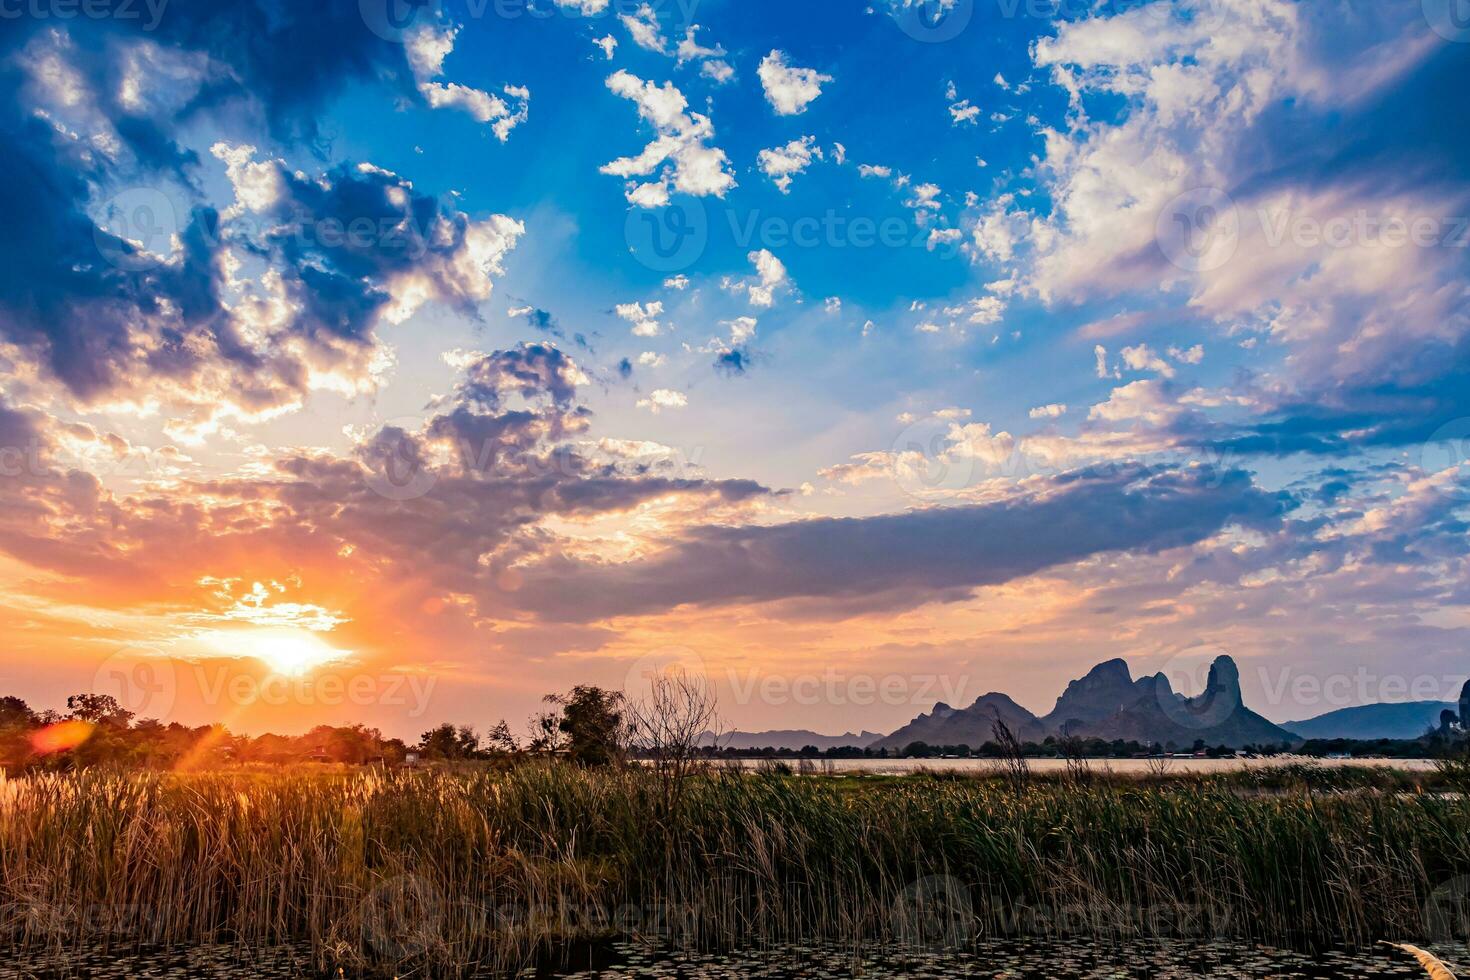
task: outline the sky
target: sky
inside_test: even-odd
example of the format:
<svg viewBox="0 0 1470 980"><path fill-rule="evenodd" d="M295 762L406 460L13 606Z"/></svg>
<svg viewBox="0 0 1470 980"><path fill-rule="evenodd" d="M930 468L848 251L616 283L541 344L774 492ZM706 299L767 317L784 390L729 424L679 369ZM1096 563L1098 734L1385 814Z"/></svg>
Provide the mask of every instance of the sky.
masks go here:
<svg viewBox="0 0 1470 980"><path fill-rule="evenodd" d="M728 727L890 731L940 700L958 706L996 689L1043 713L1068 680L1113 656L1197 691L1214 656L1235 657L1249 704L1278 722L1372 701L1453 700L1470 671L1470 301L1469 31L1454 0L829 0L377 0L301 5L265 0L6 0L0 20L0 504L0 689L49 708L76 692L111 693L142 716L260 733L359 720L410 737L440 722L520 725L545 695L583 682L630 692L672 665L710 678Z"/></svg>

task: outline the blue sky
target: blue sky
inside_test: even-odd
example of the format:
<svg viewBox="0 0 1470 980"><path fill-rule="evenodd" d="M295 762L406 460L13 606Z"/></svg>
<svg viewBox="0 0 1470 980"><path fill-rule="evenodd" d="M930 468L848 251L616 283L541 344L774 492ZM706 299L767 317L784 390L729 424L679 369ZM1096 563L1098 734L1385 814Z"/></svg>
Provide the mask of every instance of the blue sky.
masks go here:
<svg viewBox="0 0 1470 980"><path fill-rule="evenodd" d="M0 614L19 638L0 680L41 702L105 681L115 660L170 664L172 714L195 721L219 712L185 682L202 665L271 665L272 642L354 677L434 677L434 718L522 714L545 692L582 680L616 686L673 649L727 687L726 712L741 726L894 727L930 705L936 677L959 702L1002 688L1027 703L1108 656L1189 675L1221 650L1239 659L1249 700L1278 721L1364 701L1453 694L1465 677L1465 440L1470 434L1465 88L1470 46L1439 1L1159 0L1111 3L963 0L446 3L413 7L382 0L302 11L261 0L169 0L151 8L117 1L88 18L42 1L11 12L0 63L7 175L0 200L16 226L0 270L0 425L8 455ZM738 694L746 678L897 678L896 696L865 705L835 694L807 704ZM399 705L240 705L240 725L285 728L373 709L411 729Z"/></svg>

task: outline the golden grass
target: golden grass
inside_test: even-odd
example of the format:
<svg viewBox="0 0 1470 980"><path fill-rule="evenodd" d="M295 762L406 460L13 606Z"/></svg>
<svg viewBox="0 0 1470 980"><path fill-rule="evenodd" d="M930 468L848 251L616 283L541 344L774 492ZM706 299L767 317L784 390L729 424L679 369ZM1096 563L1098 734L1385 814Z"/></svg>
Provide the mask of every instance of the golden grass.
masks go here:
<svg viewBox="0 0 1470 980"><path fill-rule="evenodd" d="M309 942L320 969L388 975L413 969L449 977L478 962L514 969L549 941L620 933L700 946L822 940L859 950L869 943L959 941L983 934L1216 935L1281 942L1367 944L1382 938L1423 936L1426 898L1436 885L1470 870L1470 803L1462 798L1377 791L1245 793L1199 780L1160 784L1034 785L1020 793L999 782L911 778L856 785L854 780L710 772L692 779L676 812L668 811L656 775L636 768L595 772L529 763L509 771L284 770L181 775L85 772L0 779L0 893L11 947L62 952L84 948Z"/></svg>

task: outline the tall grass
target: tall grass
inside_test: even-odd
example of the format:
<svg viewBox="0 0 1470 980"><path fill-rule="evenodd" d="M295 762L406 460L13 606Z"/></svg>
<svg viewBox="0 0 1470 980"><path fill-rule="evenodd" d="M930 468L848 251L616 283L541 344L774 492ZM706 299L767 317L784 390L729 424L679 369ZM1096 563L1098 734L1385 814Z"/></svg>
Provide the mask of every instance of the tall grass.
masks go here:
<svg viewBox="0 0 1470 980"><path fill-rule="evenodd" d="M1165 783L1013 786L1001 781L910 778L875 782L716 771L694 778L672 812L655 775L634 768L599 772L532 763L509 771L292 771L178 776L89 772L0 780L0 920L12 947L62 954L84 948L309 942L320 969L370 975L453 975L476 963L514 970L550 941L617 933L704 946L825 940L858 950L871 943L953 941L1000 932L1218 935L1283 942L1359 944L1425 935L1425 902L1436 885L1470 871L1470 801L1460 797L1377 791L1248 793L1200 779Z"/></svg>

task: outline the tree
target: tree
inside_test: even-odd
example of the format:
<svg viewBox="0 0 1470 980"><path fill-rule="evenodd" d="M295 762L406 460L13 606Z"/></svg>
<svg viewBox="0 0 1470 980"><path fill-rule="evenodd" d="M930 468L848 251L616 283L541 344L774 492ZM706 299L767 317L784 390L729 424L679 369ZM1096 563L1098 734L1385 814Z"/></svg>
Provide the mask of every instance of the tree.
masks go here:
<svg viewBox="0 0 1470 980"><path fill-rule="evenodd" d="M681 671L657 674L652 680L649 696L629 706L628 740L635 749L649 757L658 776L662 801L660 812L667 818L673 817L681 808L688 779L703 765L700 756L700 741L718 727L715 696L703 679Z"/></svg>
<svg viewBox="0 0 1470 980"><path fill-rule="evenodd" d="M133 717L133 713L123 708L113 696L86 693L67 696L66 705L72 717L95 724L106 725L119 728L126 728Z"/></svg>
<svg viewBox="0 0 1470 980"><path fill-rule="evenodd" d="M473 730L467 726L456 727L449 723L445 723L422 735L419 749L426 757L453 761L473 758L479 747L479 739Z"/></svg>
<svg viewBox="0 0 1470 980"><path fill-rule="evenodd" d="M594 767L610 765L621 760L626 737L623 712L624 698L621 693L608 691L594 686L578 685L565 695L548 695L544 700L560 708L561 714L557 729L567 737L567 754L569 759L578 765Z"/></svg>
<svg viewBox="0 0 1470 980"><path fill-rule="evenodd" d="M490 731L485 738L485 747L488 751L500 755L516 755L520 753L521 749L519 742L510 730L506 722L502 719Z"/></svg>
<svg viewBox="0 0 1470 980"><path fill-rule="evenodd" d="M27 729L35 726L38 721L37 716L25 701L18 697L12 696L0 697L0 730L21 729Z"/></svg>

